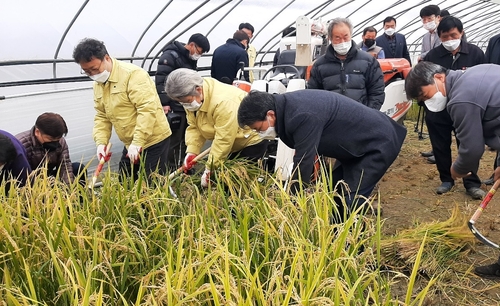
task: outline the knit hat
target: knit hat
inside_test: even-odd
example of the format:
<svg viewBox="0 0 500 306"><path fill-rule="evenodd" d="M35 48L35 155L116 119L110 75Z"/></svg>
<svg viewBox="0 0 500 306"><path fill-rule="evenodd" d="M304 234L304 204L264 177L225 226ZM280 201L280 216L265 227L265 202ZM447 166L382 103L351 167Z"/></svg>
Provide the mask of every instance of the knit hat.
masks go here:
<svg viewBox="0 0 500 306"><path fill-rule="evenodd" d="M204 54L210 50L210 44L207 38L203 35L199 33L195 33L197 34L193 34L189 39L188 43L194 42L195 44L201 48Z"/></svg>

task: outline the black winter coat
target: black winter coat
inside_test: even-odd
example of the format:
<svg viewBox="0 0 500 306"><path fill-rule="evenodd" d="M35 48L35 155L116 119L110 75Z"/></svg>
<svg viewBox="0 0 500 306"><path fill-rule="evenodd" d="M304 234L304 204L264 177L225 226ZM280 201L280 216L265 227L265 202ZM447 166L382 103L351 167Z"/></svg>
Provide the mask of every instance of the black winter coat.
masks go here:
<svg viewBox="0 0 500 306"><path fill-rule="evenodd" d="M183 43L175 41L166 46L159 60L155 78L156 87L161 101L162 106L170 106L174 112L184 112L184 108L176 101L169 98L165 91L165 82L169 74L173 71L179 68L186 68L196 70L197 68L197 61L192 60L189 56L190 52L185 48Z"/></svg>
<svg viewBox="0 0 500 306"><path fill-rule="evenodd" d="M406 135L406 129L397 123L382 112L369 108L339 94L321 90L312 90L306 89L274 96L276 103L276 122L275 127L279 137L287 146L295 149L294 165L300 171L293 171L295 180L300 176L304 183L309 183L313 169L314 159L316 154L335 158L343 165L344 179L351 189L355 191L361 180L360 189L375 185L382 177L398 155Z"/></svg>
<svg viewBox="0 0 500 306"><path fill-rule="evenodd" d="M234 39L228 39L225 44L218 47L213 54L211 66L211 77L225 83L232 83L235 78L240 67L239 63L243 62L245 67L249 67L249 62L248 55L245 49L244 45ZM247 70L244 74L245 81L249 81L249 74Z"/></svg>
<svg viewBox="0 0 500 306"><path fill-rule="evenodd" d="M489 41L485 55L486 57L486 61L487 63L500 64L500 34L496 34L498 35L493 36Z"/></svg>
<svg viewBox="0 0 500 306"><path fill-rule="evenodd" d="M344 60L340 60L335 54L333 47L330 44L327 49L326 54L318 58L313 65L308 83L308 89L323 89L339 93L359 102L364 105L379 110L384 102L385 96L384 90L385 88L382 71L378 62L374 57L366 52L357 49L356 44L352 41L352 46Z"/></svg>

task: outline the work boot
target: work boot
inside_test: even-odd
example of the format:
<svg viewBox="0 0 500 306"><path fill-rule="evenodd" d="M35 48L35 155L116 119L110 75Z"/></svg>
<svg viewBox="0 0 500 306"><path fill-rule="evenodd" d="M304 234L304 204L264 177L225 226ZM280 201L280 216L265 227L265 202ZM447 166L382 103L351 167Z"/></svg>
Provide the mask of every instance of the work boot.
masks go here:
<svg viewBox="0 0 500 306"><path fill-rule="evenodd" d="M466 193L476 200L481 200L486 196L486 192L481 189L477 187L471 187L466 190Z"/></svg>
<svg viewBox="0 0 500 306"><path fill-rule="evenodd" d="M486 278L500 278L500 266L498 263L494 263L489 265L476 267L475 270L475 274L476 274L481 277Z"/></svg>
<svg viewBox="0 0 500 306"><path fill-rule="evenodd" d="M427 162L430 164L434 164L436 163L435 156L433 155L427 158Z"/></svg>
<svg viewBox="0 0 500 306"><path fill-rule="evenodd" d="M436 193L439 194L443 194L448 192L452 189L453 185L453 183L451 182L444 182L436 189Z"/></svg>
<svg viewBox="0 0 500 306"><path fill-rule="evenodd" d="M422 157L430 157L434 155L432 150L427 152L422 152L420 153Z"/></svg>

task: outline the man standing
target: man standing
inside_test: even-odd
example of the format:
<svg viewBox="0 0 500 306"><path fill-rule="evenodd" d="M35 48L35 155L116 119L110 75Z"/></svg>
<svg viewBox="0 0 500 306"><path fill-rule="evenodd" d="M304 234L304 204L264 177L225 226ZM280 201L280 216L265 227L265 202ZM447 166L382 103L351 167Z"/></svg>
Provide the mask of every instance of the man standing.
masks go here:
<svg viewBox="0 0 500 306"><path fill-rule="evenodd" d="M249 37L244 31L238 30L234 34L232 39L228 39L225 44L218 47L213 54L211 66L211 76L219 81L228 84L232 84L232 83L236 77L238 70L249 65L249 60L247 52L245 51L249 41ZM243 75L246 81L249 81L249 74L246 70Z"/></svg>
<svg viewBox="0 0 500 306"><path fill-rule="evenodd" d="M113 127L124 146L119 167L120 173L137 178L139 168L139 164L144 165L146 176L157 170L161 174L166 173L166 159L171 131L162 107L153 81L146 71L132 64L119 61L109 55L103 42L89 38L85 38L74 49L73 58L81 67L84 73L94 80L94 107L96 111L94 122L93 137L97 147L97 153L98 159L106 155L106 149ZM138 166L132 167L133 163Z"/></svg>
<svg viewBox="0 0 500 306"><path fill-rule="evenodd" d="M429 61L452 70L464 70L470 67L484 63L484 54L482 50L476 46L462 40L463 28L463 23L456 17L449 16L442 19L437 28L437 32L442 43L437 47L429 51L423 61ZM430 111L428 107L424 107L426 112L425 119L437 167L442 184L435 190L439 195L450 191L454 184L450 171L450 167L452 162L452 154L451 150L452 138L451 134L455 132L452 121L449 114L446 109L439 112ZM486 193L480 187L482 182L474 171L471 175L464 178L463 183L467 193L474 199L482 199ZM456 138L457 145L460 146L460 140Z"/></svg>
<svg viewBox="0 0 500 306"><path fill-rule="evenodd" d="M377 30L374 27L370 26L371 27L367 27L363 30L362 41L359 45L358 43L358 48L366 52L367 52L373 56L377 59L384 59L385 57L385 53L382 47L378 46L375 39L377 34Z"/></svg>
<svg viewBox="0 0 500 306"><path fill-rule="evenodd" d="M250 68L254 67L255 62L257 53L255 47L251 44L250 43L251 39L253 38L254 28L250 23L241 23L239 26L239 30L243 31L247 34L249 38L249 42L247 47L247 51L249 62L248 68L249 67ZM253 71L249 71L249 78L250 82L254 82L254 76Z"/></svg>
<svg viewBox="0 0 500 306"><path fill-rule="evenodd" d="M436 30L438 26L441 19L440 12L440 8L436 5L429 5L421 9L420 14L421 20L423 24L423 28L429 32L424 34L422 38L422 42L421 53L419 57L419 61L424 59L428 52L432 49L440 45L441 43L439 36Z"/></svg>
<svg viewBox="0 0 500 306"><path fill-rule="evenodd" d="M83 173L84 167L78 162L72 163L70 159L68 146L65 140L64 136L69 132L65 121L59 114L51 113L43 113L37 119L34 126L29 130L16 135L16 137L22 144L26 150L27 158L30 166L33 170L42 168L46 166L48 176L58 177L67 184L71 184L76 176L84 185L86 177Z"/></svg>
<svg viewBox="0 0 500 306"><path fill-rule="evenodd" d="M500 64L500 34L498 34L490 38L486 51L486 55L485 53L487 63Z"/></svg>
<svg viewBox="0 0 500 306"><path fill-rule="evenodd" d="M352 24L347 18L335 18L329 23L328 30L329 39L333 43L327 47L326 54L318 58L313 65L308 83L308 89L324 89L330 91L337 92L376 110L380 110L385 98L383 75L378 61L372 56L364 52L359 51L356 45L352 40Z"/></svg>
<svg viewBox="0 0 500 306"><path fill-rule="evenodd" d="M26 157L26 150L19 141L11 134L0 129L0 184L6 180L5 190L7 194L11 186L8 180L16 180L19 186L24 186L27 182L28 176L31 172L31 168Z"/></svg>
<svg viewBox="0 0 500 306"><path fill-rule="evenodd" d="M160 98L161 103L166 114L170 112L178 115L180 119L180 126L176 129L172 128L172 134L170 137L170 142L167 159L169 170L175 170L180 166L184 158L185 153L185 133L187 126L186 114L183 107L176 101L168 97L165 91L165 82L171 72L179 68L197 69L197 62L203 53L209 52L210 46L208 39L200 33L196 33L190 37L187 44L175 41L166 46L159 60L155 78L156 88Z"/></svg>
<svg viewBox="0 0 500 306"><path fill-rule="evenodd" d="M279 95L255 91L250 92L242 101L238 111L238 122L241 127L247 126L259 132L262 138L274 139L277 135L288 146L295 149L293 179L306 184L310 182L316 154L336 158L340 164L333 172L334 182L344 180L349 188L338 190L339 195L344 195L347 210L338 202L340 218L357 208L363 201L354 200L356 195L369 197L375 186L398 155L406 134L406 129L381 112L364 106L340 94L319 90L300 90ZM300 187L294 184L292 191Z"/></svg>
<svg viewBox="0 0 500 306"><path fill-rule="evenodd" d="M396 19L391 16L385 18L383 22L384 34L376 38L376 42L378 46L382 47L385 51L385 58L405 58L409 62L411 67L411 60L408 49L405 37L404 35L395 32L396 26Z"/></svg>
<svg viewBox="0 0 500 306"><path fill-rule="evenodd" d="M485 144L496 150L500 150L500 99L497 99L500 95L500 66L492 64L477 65L466 70L448 70L434 63L423 61L414 67L410 72L405 81L405 87L408 98L422 100L431 111L439 112L446 108L451 118L460 142L457 158L452 165L450 171L453 179L464 177L477 172L480 160L485 150ZM475 269L476 274L486 277L500 277L500 259L496 263L486 266L479 267ZM496 167L494 176L495 180L500 179L500 167Z"/></svg>

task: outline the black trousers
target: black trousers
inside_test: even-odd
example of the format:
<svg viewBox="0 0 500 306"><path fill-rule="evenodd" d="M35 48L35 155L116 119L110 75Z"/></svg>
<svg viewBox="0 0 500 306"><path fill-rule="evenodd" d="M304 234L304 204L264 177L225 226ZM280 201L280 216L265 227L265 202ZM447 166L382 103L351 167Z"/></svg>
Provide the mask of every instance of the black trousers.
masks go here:
<svg viewBox="0 0 500 306"><path fill-rule="evenodd" d="M149 181L150 174L156 171L161 175L165 175L167 170L167 154L169 146L170 141L170 137L169 137L158 143L143 150L141 154L141 161L137 164L132 167L129 157L127 157L128 150L124 147L119 165L119 173L124 175L128 177L132 175L135 181L138 178L140 167L143 163L145 172Z"/></svg>
<svg viewBox="0 0 500 306"><path fill-rule="evenodd" d="M454 182L451 176L450 170L452 163L452 153L451 148L452 140L452 136L455 132L452 119L446 109L440 112L431 112L425 107L426 114L425 119L432 147L436 161L436 165L442 182ZM463 178L463 183L465 188L468 189L472 187L481 187L481 181L475 172L470 175ZM460 143L459 140L456 138L457 147ZM478 135L478 137L482 137L482 135Z"/></svg>
<svg viewBox="0 0 500 306"><path fill-rule="evenodd" d="M185 141L185 133L188 125L187 122L186 114L184 111L180 112L174 112L174 113L181 116L180 128L176 130L172 130L172 133L170 137L170 143L167 155L167 162L169 171L173 171L179 168L182 164L185 157L186 146Z"/></svg>
<svg viewBox="0 0 500 306"><path fill-rule="evenodd" d="M263 158L267 150L270 141L265 139L260 142L254 145L249 146L239 151L231 153L228 157L228 159L243 158L253 162L257 162L259 159Z"/></svg>

